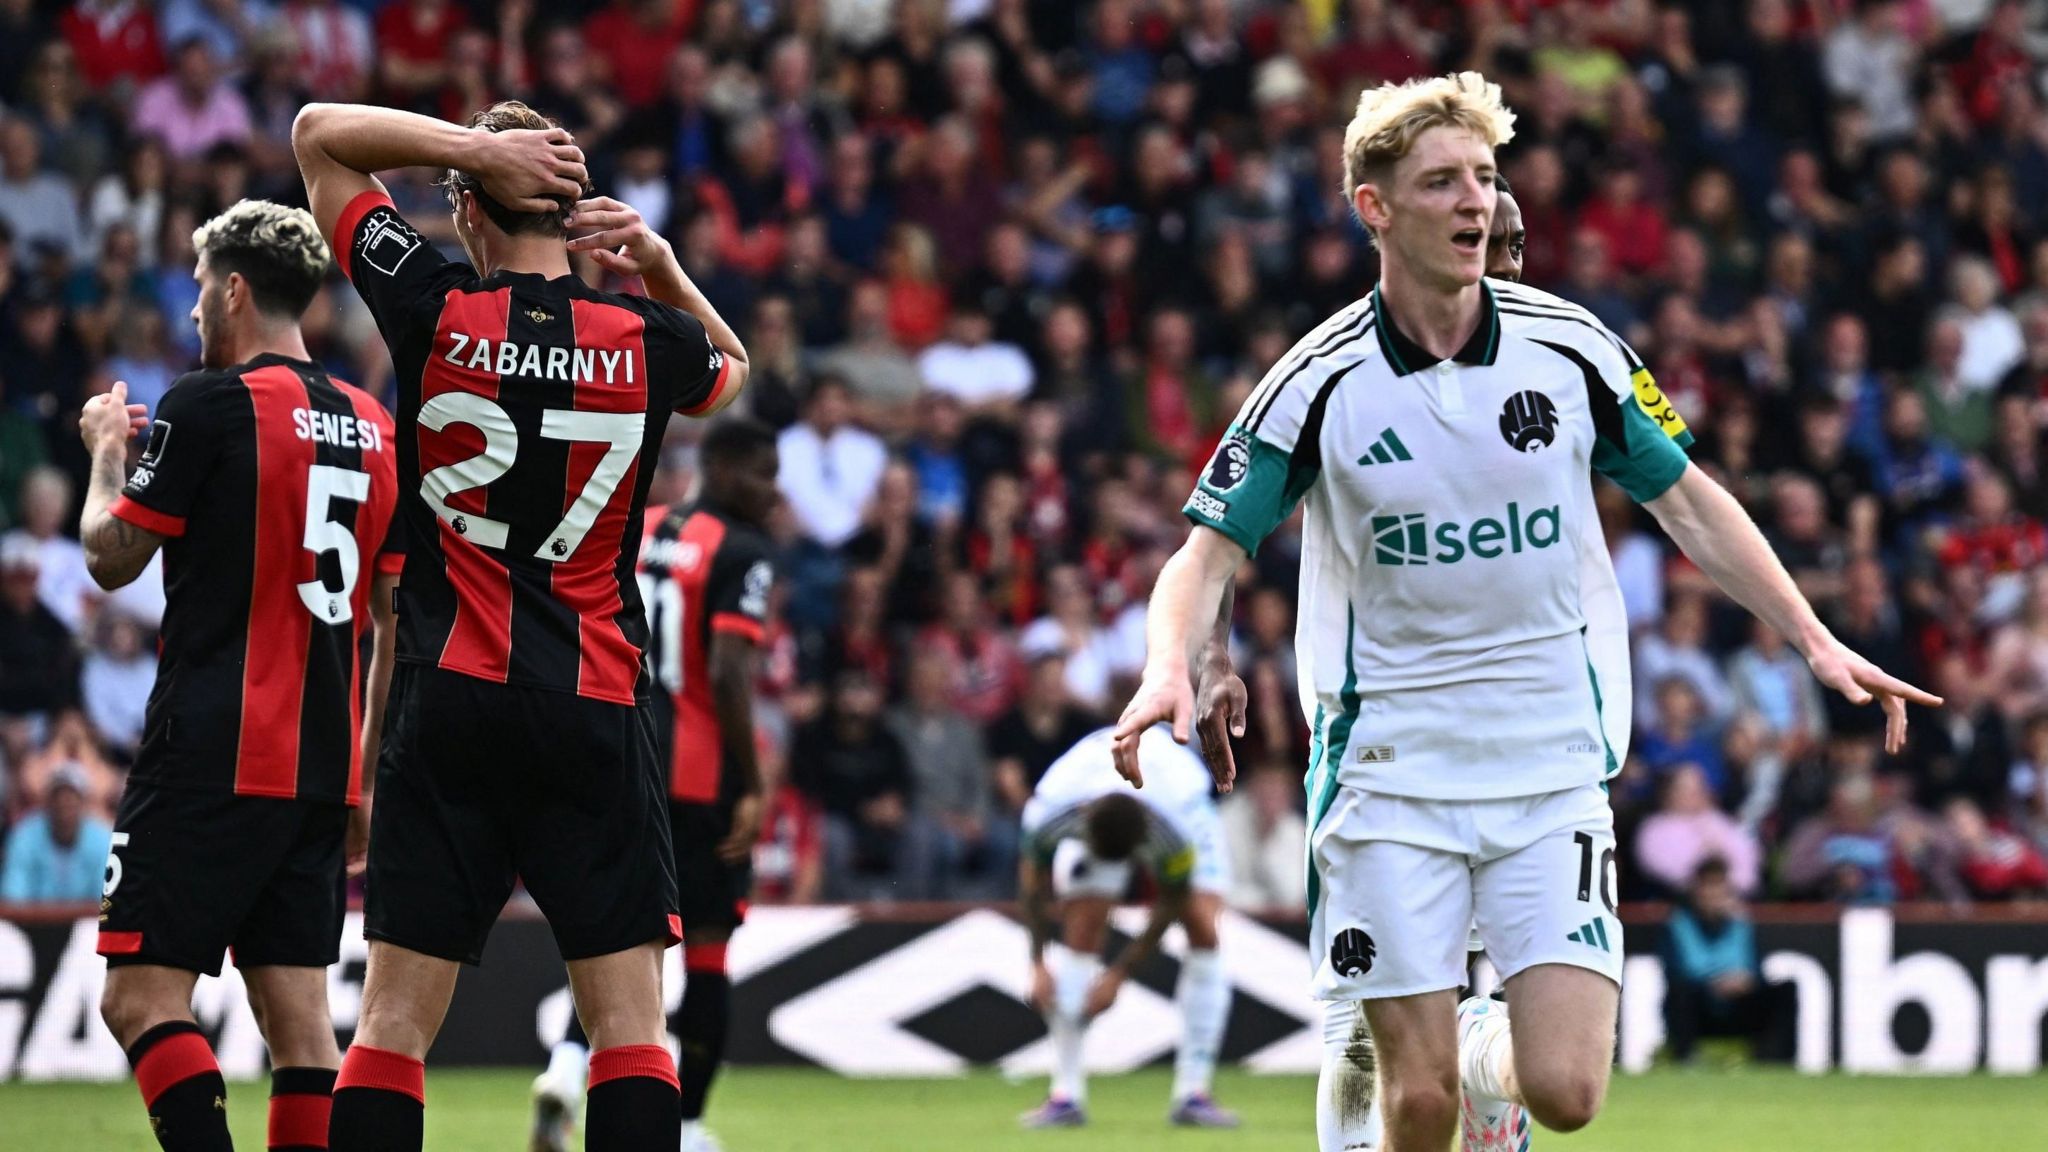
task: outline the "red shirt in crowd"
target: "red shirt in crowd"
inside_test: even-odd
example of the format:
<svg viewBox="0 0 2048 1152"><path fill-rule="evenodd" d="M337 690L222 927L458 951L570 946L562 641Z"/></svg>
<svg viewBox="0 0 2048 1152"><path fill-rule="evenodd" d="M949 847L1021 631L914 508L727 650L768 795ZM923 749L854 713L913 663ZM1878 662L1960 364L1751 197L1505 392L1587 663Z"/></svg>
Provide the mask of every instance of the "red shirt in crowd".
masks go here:
<svg viewBox="0 0 2048 1152"><path fill-rule="evenodd" d="M1986 574L1993 574L2024 571L2048 560L2048 536L2039 522L2025 516L2015 515L1999 523L1982 525L1962 524L1950 532L1939 553L1940 564L1949 568L1969 565Z"/></svg>
<svg viewBox="0 0 2048 1152"><path fill-rule="evenodd" d="M380 55L423 65L442 61L454 36L468 25L467 15L459 5L442 0L428 0L424 3L394 2L378 12L375 21L375 36Z"/></svg>
<svg viewBox="0 0 2048 1152"><path fill-rule="evenodd" d="M60 19L60 31L74 51L81 73L88 84L97 90L124 78L138 82L154 78L168 69L152 8L135 0L104 0L98 3L77 3L68 8Z"/></svg>
<svg viewBox="0 0 2048 1152"><path fill-rule="evenodd" d="M652 103L661 97L671 56L693 27L697 6L694 0L673 0L667 22L650 26L639 19L635 11L645 0L621 0L588 18L582 31L590 50L608 62L613 89L628 106L637 107Z"/></svg>
<svg viewBox="0 0 2048 1152"><path fill-rule="evenodd" d="M1662 213L1652 205L1640 200L1624 204L1596 195L1581 211L1578 222L1580 227L1592 229L1605 239L1610 257L1617 269L1634 276L1647 275L1659 269L1664 262L1667 233L1667 223Z"/></svg>

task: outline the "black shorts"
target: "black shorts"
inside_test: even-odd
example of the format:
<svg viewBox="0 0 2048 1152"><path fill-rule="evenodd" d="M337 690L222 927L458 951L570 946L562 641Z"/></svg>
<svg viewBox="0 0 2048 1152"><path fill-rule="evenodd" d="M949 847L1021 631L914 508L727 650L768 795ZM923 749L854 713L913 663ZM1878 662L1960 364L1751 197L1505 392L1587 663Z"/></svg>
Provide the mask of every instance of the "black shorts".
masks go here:
<svg viewBox="0 0 2048 1152"><path fill-rule="evenodd" d="M227 951L240 969L272 965L323 967L337 962L346 903L344 857L349 808L334 802L255 797L130 781L119 806L101 908L98 950L111 966L150 964L218 976Z"/></svg>
<svg viewBox="0 0 2048 1152"><path fill-rule="evenodd" d="M402 662L394 671L373 801L365 912L365 936L440 958L478 964L490 929L517 882L523 882L548 919L563 959L575 960L622 951L655 940L679 940L675 879L662 770L649 709L587 699L558 691L492 683L452 672Z"/></svg>
<svg viewBox="0 0 2048 1152"><path fill-rule="evenodd" d="M731 805L670 801L670 818L676 861L681 916L685 930L701 927L734 929L744 921L752 885L751 861L736 865L725 862L716 850L732 829Z"/></svg>

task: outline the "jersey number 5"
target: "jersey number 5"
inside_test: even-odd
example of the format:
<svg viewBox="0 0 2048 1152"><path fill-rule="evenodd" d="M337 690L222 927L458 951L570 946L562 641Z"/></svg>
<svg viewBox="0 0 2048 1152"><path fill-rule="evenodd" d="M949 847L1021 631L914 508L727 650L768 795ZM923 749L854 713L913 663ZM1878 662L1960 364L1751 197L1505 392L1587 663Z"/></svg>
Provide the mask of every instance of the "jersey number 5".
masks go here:
<svg viewBox="0 0 2048 1152"><path fill-rule="evenodd" d="M445 501L456 493L486 487L512 469L519 447L519 433L509 414L493 401L470 392L446 392L432 398L420 409L419 424L435 432L457 423L474 428L484 436L483 452L464 460L436 468L422 476L421 494L440 519L461 536L482 547L505 549L511 526L506 522L450 508ZM549 409L543 413L540 435L545 439L606 444L606 451L561 520L548 532L532 555L547 562L561 562L573 555L627 473L643 438L645 413L607 413Z"/></svg>
<svg viewBox="0 0 2048 1152"><path fill-rule="evenodd" d="M359 505L370 495L370 476L364 472L328 465L314 465L309 468L303 547L317 557L330 551L336 555L340 575L340 589L331 591L319 575L295 586L302 603L318 622L341 625L352 620L352 597L359 576L360 558L357 541L351 530L332 518L333 502L340 499Z"/></svg>

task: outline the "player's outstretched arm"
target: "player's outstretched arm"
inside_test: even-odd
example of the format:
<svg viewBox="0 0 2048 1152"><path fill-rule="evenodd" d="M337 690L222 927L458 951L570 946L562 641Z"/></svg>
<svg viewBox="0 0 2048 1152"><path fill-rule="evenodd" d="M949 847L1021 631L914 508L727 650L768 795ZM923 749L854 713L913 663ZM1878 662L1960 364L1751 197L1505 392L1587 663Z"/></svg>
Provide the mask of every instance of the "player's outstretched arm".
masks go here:
<svg viewBox="0 0 2048 1152"><path fill-rule="evenodd" d="M111 509L127 480L126 453L129 440L147 422L146 406L126 403L126 382L115 382L110 392L90 398L81 411L80 432L92 461L88 487L81 514L80 535L89 572L101 589L110 591L125 586L139 576L166 537L113 515Z"/></svg>
<svg viewBox="0 0 2048 1152"><path fill-rule="evenodd" d="M1886 713L1886 751L1896 753L1903 747L1907 728L1906 702L1932 707L1942 705L1942 699L1890 675L1840 642L1821 622L1748 514L1725 488L1691 464L1668 490L1645 504L1680 548L1725 592L1779 633L1807 659L1817 680L1859 705L1877 699Z"/></svg>
<svg viewBox="0 0 2048 1152"><path fill-rule="evenodd" d="M727 406L743 391L750 365L742 342L680 265L669 242L646 224L639 211L610 197L595 197L577 202L567 224L573 232L589 231L568 242L571 252L585 252L601 266L619 276L641 276L648 297L693 315L704 327L707 339L729 360L732 375L712 407L695 413L704 418Z"/></svg>
<svg viewBox="0 0 2048 1152"><path fill-rule="evenodd" d="M1052 993L1052 982L1044 954L1054 932L1052 909L1051 877L1028 846L1020 856L1018 886L1020 915L1029 934L1032 972L1031 1003L1041 1011L1049 1010Z"/></svg>
<svg viewBox="0 0 2048 1152"><path fill-rule="evenodd" d="M464 127L415 113L376 106L316 103L302 107L293 124L292 146L307 188L310 209L329 244L338 247L349 240L334 233L342 212L359 193L382 188L372 173L416 165L454 169L477 176L489 194L514 211L547 213L580 197L587 177L583 156L566 129L490 131Z"/></svg>
<svg viewBox="0 0 2048 1152"><path fill-rule="evenodd" d="M1175 740L1187 743L1195 717L1194 682L1191 670L1217 621L1228 583L1247 555L1243 547L1213 529L1197 525L1184 545L1163 566L1149 604L1147 623L1147 662L1141 684L1115 728L1114 757L1118 773L1138 787L1144 785L1137 759L1139 739L1147 728L1162 721L1171 723Z"/></svg>
<svg viewBox="0 0 2048 1152"><path fill-rule="evenodd" d="M730 833L717 849L719 856L731 863L741 863L750 857L759 835L765 798L755 741L753 698L758 662L758 645L745 635L719 629L712 634L708 652L708 676L719 733L723 770L728 774L734 803Z"/></svg>

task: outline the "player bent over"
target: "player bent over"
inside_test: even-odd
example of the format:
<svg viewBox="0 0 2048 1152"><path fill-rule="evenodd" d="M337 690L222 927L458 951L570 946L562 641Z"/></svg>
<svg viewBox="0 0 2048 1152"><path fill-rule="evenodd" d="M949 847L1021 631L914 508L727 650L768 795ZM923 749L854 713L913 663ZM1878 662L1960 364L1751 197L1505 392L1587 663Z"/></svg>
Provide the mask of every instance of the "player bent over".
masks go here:
<svg viewBox="0 0 2048 1152"><path fill-rule="evenodd" d="M140 751L119 808L104 888L98 949L108 960L101 1015L129 1056L158 1141L167 1152L210 1152L231 1148L221 1072L189 1008L198 974L218 975L226 951L241 972L273 1066L268 1128L270 1149L325 1149L330 1094L340 1061L327 1000L326 967L337 960L345 906L345 860L361 860L371 793L362 766L374 762L392 651L391 591L400 557L384 550L398 490L392 418L371 398L311 362L298 325L329 265L329 248L306 211L244 200L195 231L202 369L179 378L148 422L120 384L85 405L80 429L94 462L80 530L92 576L106 590L129 584L162 547L167 595L160 660ZM127 442L142 422L151 428L138 468L126 474ZM358 648L367 629L375 635L365 710Z"/></svg>
<svg viewBox="0 0 2048 1152"><path fill-rule="evenodd" d="M479 112L467 128L392 109L314 104L298 113L292 140L314 213L392 353L399 399L400 507L407 554L390 720L383 745L365 914L370 947L360 1023L338 1078L328 1139L335 1152L421 1148L425 1056L443 1019L461 964L474 963L515 881L522 881L547 917L567 966L578 1013L593 1042L586 1148L599 1152L673 1147L679 1127L677 1082L661 1014L661 951L680 937L671 837L644 663L648 631L632 560L668 414L706 415L730 401L745 376L744 349L676 264L668 245L614 201L583 201L585 168L570 135L520 103L505 102ZM442 168L456 233L471 263L448 262L399 214L373 172L415 164ZM644 277L649 298L597 292L571 272L570 251L586 249L607 269ZM603 230L569 242L576 225Z"/></svg>
<svg viewBox="0 0 2048 1152"><path fill-rule="evenodd" d="M1620 767L1601 669L1626 665L1606 618L1614 577L1600 538L1590 477L1597 470L1645 506L1700 569L1799 648L1819 680L1857 702L1883 701L1890 748L1903 744L1906 702L1940 703L1846 649L1818 620L1741 506L1688 460L1666 428L1677 419L1627 346L1583 309L1536 289L1482 278L1495 203L1494 152L1513 132L1497 86L1466 73L1365 92L1345 140L1347 195L1383 256L1379 286L1303 339L1252 393L1189 500L1192 536L1162 571L1150 605L1146 678L1117 729L1119 768L1135 776L1142 734L1163 719L1185 741L1195 710L1193 666L1216 622L1228 578L1300 502L1305 508L1297 653L1315 741L1309 781L1312 990L1319 1000L1362 1004L1376 1052L1386 1143L1393 1152L1439 1152L1461 1123L1468 1152L1527 1148L1530 1120L1565 1132L1589 1124L1605 1098L1622 966L1612 884L1613 826L1602 783ZM1458 1000L1468 927L1474 919L1509 1001ZM1336 1126L1318 1126L1337 1148L1355 1146Z"/></svg>
<svg viewBox="0 0 2048 1152"><path fill-rule="evenodd" d="M638 568L649 628L649 660L661 689L653 703L669 773L669 811L675 848L686 976L683 997L671 1023L679 1042L677 1070L681 1094L682 1152L719 1152L703 1121L710 1086L722 1062L731 1009L725 954L732 934L744 920L752 884L751 856L760 828L764 796L755 740L753 698L774 576L765 526L779 499L777 443L772 429L751 420L726 417L711 426L700 447L702 482L694 501L648 511ZM534 1152L564 1152L584 1090L586 1039L573 1020L568 1037L552 1052L549 1067L535 1080Z"/></svg>
<svg viewBox="0 0 2048 1152"><path fill-rule="evenodd" d="M1083 1040L1089 1022L1110 1008L1126 978L1149 956L1172 923L1182 923L1188 944L1175 994L1183 1022L1168 1118L1178 1126L1230 1128L1238 1117L1212 1102L1211 1086L1230 1006L1231 988L1218 951L1218 924L1230 870L1208 771L1162 727L1144 733L1137 750L1146 786L1134 794L1112 763L1112 730L1104 728L1084 739L1050 765L1024 809L1020 899L1032 946L1034 1005L1047 1017L1055 1063L1051 1091L1044 1105L1021 1118L1026 1127L1072 1127L1087 1122ZM1146 929L1106 966L1101 959L1110 910L1125 895L1135 863L1149 871L1158 891ZM1056 914L1061 943L1052 945Z"/></svg>

